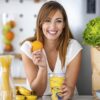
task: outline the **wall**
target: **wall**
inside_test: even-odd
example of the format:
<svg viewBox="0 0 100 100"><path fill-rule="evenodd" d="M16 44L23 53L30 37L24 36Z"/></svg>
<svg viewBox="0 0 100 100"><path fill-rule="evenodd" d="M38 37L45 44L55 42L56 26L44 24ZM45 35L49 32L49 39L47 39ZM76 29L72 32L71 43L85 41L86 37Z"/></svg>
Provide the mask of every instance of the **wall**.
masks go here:
<svg viewBox="0 0 100 100"><path fill-rule="evenodd" d="M86 11L86 1L88 0L74 0L76 1L70 0L56 0L59 2L63 5L66 10L66 11L68 15L69 24L72 32L73 32L74 37L78 40L83 47L83 53L82 60L81 69L78 81L78 90L80 94L91 94L91 69L90 52L90 48L87 46L82 45L82 33L84 29L87 22L91 19L97 16L100 16L100 12L99 8L100 4L100 0L97 0L96 5L97 10L95 14L87 14ZM26 38L34 35L35 25L36 17L41 6L45 1L40 2L42 3L34 3L33 0L24 0L24 2L23 3L19 3L19 0L9 0L11 1L7 3L6 4L4 0L0 0L0 46L0 54L2 51L2 43L1 38L2 40L2 17L3 13L8 13L8 15L13 15L15 20L17 24L16 28L14 30L16 36L13 42L13 44L15 44L17 45L14 45L15 51L13 52L20 52L19 47L19 43Z"/></svg>
<svg viewBox="0 0 100 100"><path fill-rule="evenodd" d="M4 13L7 13L9 18L10 15L11 17L12 15L15 20L17 25L16 26L13 30L15 34L15 39L13 40L13 44L17 43L16 44L15 46L14 44L15 51L13 52L20 52L19 49L16 48L19 48L19 43L22 41L26 38L34 35L35 25L36 17L38 13L38 11L41 6L43 2L42 2L38 4L33 2L33 0L24 0L23 3L20 3L19 0L9 0L9 2L7 3L3 2L6 0L0 0L0 28L1 26L0 31L0 33L2 33L3 18L2 17ZM0 34L1 35L3 34Z"/></svg>

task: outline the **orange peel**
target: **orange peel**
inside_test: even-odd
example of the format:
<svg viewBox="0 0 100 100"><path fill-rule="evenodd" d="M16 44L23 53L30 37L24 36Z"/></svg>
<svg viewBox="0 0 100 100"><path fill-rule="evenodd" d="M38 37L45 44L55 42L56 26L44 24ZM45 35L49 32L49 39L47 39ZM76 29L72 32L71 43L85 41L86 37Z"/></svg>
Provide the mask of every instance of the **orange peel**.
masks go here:
<svg viewBox="0 0 100 100"><path fill-rule="evenodd" d="M43 48L43 45L40 41L36 40L37 41L32 42L32 51L35 51Z"/></svg>
<svg viewBox="0 0 100 100"><path fill-rule="evenodd" d="M12 41L14 37L14 33L10 31L8 32L7 32L5 36L8 40Z"/></svg>

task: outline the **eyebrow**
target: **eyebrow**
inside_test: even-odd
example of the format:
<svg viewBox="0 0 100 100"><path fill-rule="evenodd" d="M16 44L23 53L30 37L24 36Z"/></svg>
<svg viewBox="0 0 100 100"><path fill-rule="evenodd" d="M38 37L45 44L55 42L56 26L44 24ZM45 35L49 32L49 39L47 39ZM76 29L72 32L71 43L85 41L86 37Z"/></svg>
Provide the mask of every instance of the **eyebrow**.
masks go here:
<svg viewBox="0 0 100 100"><path fill-rule="evenodd" d="M59 18L61 17L57 18L55 19L57 20L63 20L63 18ZM49 17L48 17L47 19L53 19Z"/></svg>
<svg viewBox="0 0 100 100"><path fill-rule="evenodd" d="M61 19L62 20L64 18L55 18L57 19Z"/></svg>
<svg viewBox="0 0 100 100"><path fill-rule="evenodd" d="M58 19L64 19L62 18L55 18Z"/></svg>

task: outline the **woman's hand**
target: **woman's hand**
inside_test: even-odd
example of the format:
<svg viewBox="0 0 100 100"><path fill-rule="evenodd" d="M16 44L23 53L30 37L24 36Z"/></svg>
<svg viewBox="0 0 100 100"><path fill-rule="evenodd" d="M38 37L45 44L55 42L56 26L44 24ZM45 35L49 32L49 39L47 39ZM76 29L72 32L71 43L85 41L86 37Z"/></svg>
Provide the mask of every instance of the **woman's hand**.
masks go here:
<svg viewBox="0 0 100 100"><path fill-rule="evenodd" d="M35 51L32 53L32 57L33 63L41 68L45 68L47 66L46 59L45 55L44 54L43 50L38 50L36 51Z"/></svg>
<svg viewBox="0 0 100 100"><path fill-rule="evenodd" d="M62 93L61 97L62 95L62 100L71 100L73 95L74 89L70 88L72 87L67 86L66 81L64 81L62 86L61 87L61 95Z"/></svg>

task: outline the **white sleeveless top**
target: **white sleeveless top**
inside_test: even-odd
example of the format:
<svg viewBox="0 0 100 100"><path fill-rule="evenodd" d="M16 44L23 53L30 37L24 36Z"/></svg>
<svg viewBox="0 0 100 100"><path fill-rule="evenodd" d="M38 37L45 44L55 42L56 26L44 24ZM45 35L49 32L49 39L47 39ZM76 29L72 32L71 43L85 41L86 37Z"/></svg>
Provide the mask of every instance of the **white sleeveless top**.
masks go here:
<svg viewBox="0 0 100 100"><path fill-rule="evenodd" d="M62 70L60 58L59 55L59 54L58 52L57 59L55 66L54 71L52 72L50 68L49 67L48 62L47 60L48 74L48 78L47 87L45 91L44 95L51 95L51 93L49 83L49 75L53 73L58 73L60 73L65 74L67 69L67 65L71 62L82 49L82 47L78 42L77 40L73 39L71 39L68 46L67 51L66 59L65 64L65 65ZM31 47L31 43L28 41L26 41L26 43L25 41L21 47L22 52L24 52L31 60L32 58ZM75 90L75 94L78 94L76 88ZM44 52L45 54L45 51Z"/></svg>

